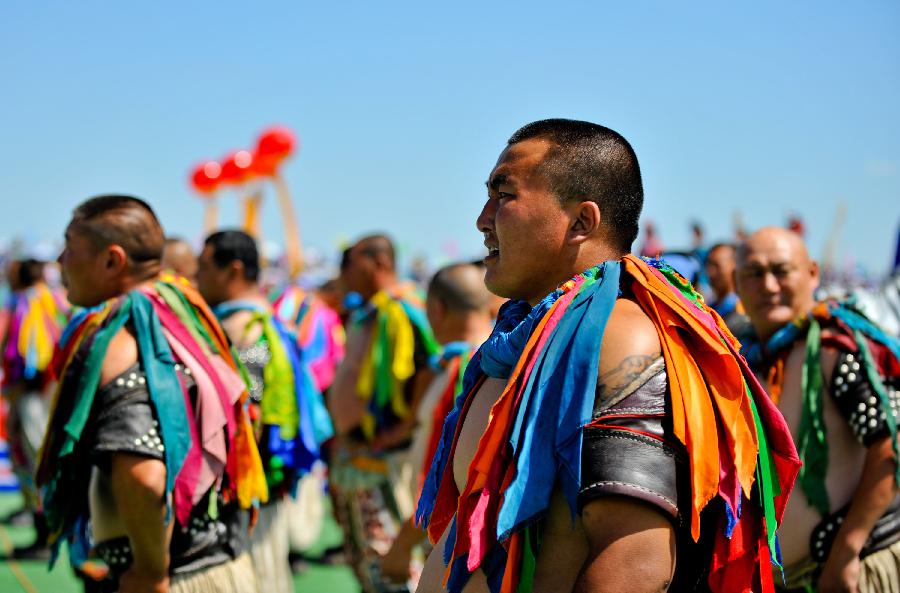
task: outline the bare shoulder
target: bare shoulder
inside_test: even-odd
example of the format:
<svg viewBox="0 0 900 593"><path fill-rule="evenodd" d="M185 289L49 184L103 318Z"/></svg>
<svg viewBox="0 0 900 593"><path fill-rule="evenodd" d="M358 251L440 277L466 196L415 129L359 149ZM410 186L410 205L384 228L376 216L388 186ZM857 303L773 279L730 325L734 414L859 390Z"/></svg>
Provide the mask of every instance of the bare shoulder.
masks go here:
<svg viewBox="0 0 900 593"><path fill-rule="evenodd" d="M833 371L841 354L841 352L837 349L830 346L822 346L820 353L820 363L823 377L826 387L831 385Z"/></svg>
<svg viewBox="0 0 900 593"><path fill-rule="evenodd" d="M661 355L661 346L656 327L638 304L628 298L621 298L616 302L606 327L601 346L598 376L598 389L601 396L605 393L614 393L626 387L658 360Z"/></svg>
<svg viewBox="0 0 900 593"><path fill-rule="evenodd" d="M100 385L103 387L138 361L138 351L135 339L127 328L123 326L112 339L107 350L102 366L100 378Z"/></svg>
<svg viewBox="0 0 900 593"><path fill-rule="evenodd" d="M222 326L229 338L236 347L240 348L244 348L257 342L262 332L260 325L256 324L248 327L248 325L253 318L254 313L244 310L240 310L230 315L221 322Z"/></svg>

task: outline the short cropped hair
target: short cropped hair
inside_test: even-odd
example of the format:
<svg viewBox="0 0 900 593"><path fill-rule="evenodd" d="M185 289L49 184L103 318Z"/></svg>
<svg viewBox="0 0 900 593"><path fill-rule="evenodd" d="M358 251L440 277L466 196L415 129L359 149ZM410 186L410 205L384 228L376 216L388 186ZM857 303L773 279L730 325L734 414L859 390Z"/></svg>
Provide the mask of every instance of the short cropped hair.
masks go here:
<svg viewBox="0 0 900 593"><path fill-rule="evenodd" d="M205 239L205 245L211 246L213 260L216 266L223 268L235 261L241 261L244 271L244 277L247 281L254 282L258 280L260 271L260 260L256 241L248 234L239 230L223 230L214 233Z"/></svg>
<svg viewBox="0 0 900 593"><path fill-rule="evenodd" d="M364 237L357 242L358 250L368 257L374 258L379 254L384 254L390 262L392 268L396 268L396 255L393 242L389 236L385 234L372 234Z"/></svg>
<svg viewBox="0 0 900 593"><path fill-rule="evenodd" d="M164 248L164 233L161 225L153 210L148 203L136 197L125 195L102 195L87 200L74 209L70 226L87 236L98 250L111 245L118 245L122 247L132 263L142 263L161 259Z"/></svg>
<svg viewBox="0 0 900 593"><path fill-rule="evenodd" d="M538 169L546 178L550 189L562 203L585 200L598 203L607 237L615 247L627 252L638 235L638 224L643 203L643 190L639 164L634 150L625 138L609 128L588 122L564 119L547 119L528 124L517 131L508 139L508 146L530 139L545 139L552 145Z"/></svg>
<svg viewBox="0 0 900 593"><path fill-rule="evenodd" d="M712 245L707 251L708 254L714 251L719 249L726 248L730 250L734 256L736 255L737 247L735 244L728 242L719 242Z"/></svg>
<svg viewBox="0 0 900 593"><path fill-rule="evenodd" d="M436 272L432 277L428 286L428 298L436 298L446 306L448 310L464 313L486 311L490 304L490 295L483 281L484 268L476 264L466 262L447 265Z"/></svg>
<svg viewBox="0 0 900 593"><path fill-rule="evenodd" d="M44 277L45 262L32 258L28 258L19 261L16 270L16 277L14 280L17 286L22 289L29 288L41 281Z"/></svg>

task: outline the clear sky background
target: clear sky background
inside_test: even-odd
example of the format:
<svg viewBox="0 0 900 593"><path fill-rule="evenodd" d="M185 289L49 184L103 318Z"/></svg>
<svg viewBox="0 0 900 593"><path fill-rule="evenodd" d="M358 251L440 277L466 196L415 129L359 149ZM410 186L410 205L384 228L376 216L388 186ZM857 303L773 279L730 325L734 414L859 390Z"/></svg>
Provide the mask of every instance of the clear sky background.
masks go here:
<svg viewBox="0 0 900 593"><path fill-rule="evenodd" d="M667 248L688 245L690 219L702 220L710 240L730 238L734 213L740 211L748 228L783 223L791 211L805 217L812 254L820 257L840 202L846 205L839 237L841 261L852 259L881 274L891 263L900 219L900 4L895 0L856 2L615 2L252 2L3 2L0 11L0 239L53 240L60 236L73 206L91 194L125 191L150 199L170 233L199 238L203 206L186 185L187 170L198 161L251 145L260 129L275 122L291 126L303 141L302 152L284 167L299 214L304 242L330 253L342 241L376 229L393 233L407 254L427 253L436 261L451 254L480 255L482 238L473 225L485 195L483 183L507 137L523 123L550 116L585 119L613 127L633 143L641 163L646 191L644 218L654 221ZM266 236L280 242L283 232L271 197L263 213ZM232 225L240 222L234 195L223 195L222 221Z"/></svg>

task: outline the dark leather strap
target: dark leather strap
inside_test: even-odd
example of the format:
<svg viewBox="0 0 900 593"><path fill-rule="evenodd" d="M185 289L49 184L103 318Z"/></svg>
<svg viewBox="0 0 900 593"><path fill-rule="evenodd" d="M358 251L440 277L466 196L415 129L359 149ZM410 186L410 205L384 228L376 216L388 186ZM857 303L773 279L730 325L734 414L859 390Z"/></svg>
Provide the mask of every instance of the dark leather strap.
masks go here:
<svg viewBox="0 0 900 593"><path fill-rule="evenodd" d="M873 553L886 548L900 540L900 495L897 495L887 510L876 523L860 554L861 559ZM824 519L815 527L810 537L811 558L818 563L824 563L830 552L835 537L849 510L849 504Z"/></svg>

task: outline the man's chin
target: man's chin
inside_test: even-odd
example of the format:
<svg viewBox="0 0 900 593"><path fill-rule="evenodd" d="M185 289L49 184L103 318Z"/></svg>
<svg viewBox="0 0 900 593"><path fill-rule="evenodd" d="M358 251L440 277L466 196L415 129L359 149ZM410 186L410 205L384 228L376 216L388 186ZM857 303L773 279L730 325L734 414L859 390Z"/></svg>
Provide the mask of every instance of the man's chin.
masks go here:
<svg viewBox="0 0 900 593"><path fill-rule="evenodd" d="M485 287L493 294L505 298L516 298L512 293L507 284L503 282L502 278L499 278L496 269L488 268L485 275Z"/></svg>
<svg viewBox="0 0 900 593"><path fill-rule="evenodd" d="M793 311L790 308L778 306L767 310L761 316L765 321L766 324L773 327L781 327L792 322L796 317Z"/></svg>
<svg viewBox="0 0 900 593"><path fill-rule="evenodd" d="M102 303L103 301L83 295L69 288L66 296L69 303L75 306L86 308L94 307Z"/></svg>

